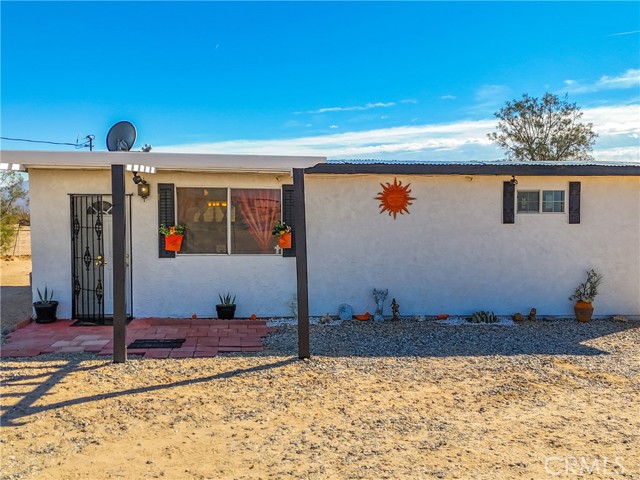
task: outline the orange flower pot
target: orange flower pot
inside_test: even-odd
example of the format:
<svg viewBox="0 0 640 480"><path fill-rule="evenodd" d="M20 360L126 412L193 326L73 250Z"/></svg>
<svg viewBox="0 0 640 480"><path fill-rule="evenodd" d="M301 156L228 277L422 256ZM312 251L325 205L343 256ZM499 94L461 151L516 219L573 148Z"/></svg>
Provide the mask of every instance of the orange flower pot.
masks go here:
<svg viewBox="0 0 640 480"><path fill-rule="evenodd" d="M180 251L184 235L166 235L165 238L165 250L170 251L178 252Z"/></svg>
<svg viewBox="0 0 640 480"><path fill-rule="evenodd" d="M576 318L579 322L585 323L590 321L592 317L594 310L591 302L577 301L574 306L574 310Z"/></svg>
<svg viewBox="0 0 640 480"><path fill-rule="evenodd" d="M283 249L287 249L291 248L291 234L289 233L285 233L279 237L279 247Z"/></svg>

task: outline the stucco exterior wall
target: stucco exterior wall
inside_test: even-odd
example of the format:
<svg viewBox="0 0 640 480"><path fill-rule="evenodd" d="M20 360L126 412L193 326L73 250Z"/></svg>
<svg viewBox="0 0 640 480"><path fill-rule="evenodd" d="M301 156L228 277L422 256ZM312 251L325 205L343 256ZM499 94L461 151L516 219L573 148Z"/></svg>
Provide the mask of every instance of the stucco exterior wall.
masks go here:
<svg viewBox="0 0 640 480"><path fill-rule="evenodd" d="M478 310L492 310L499 314L527 313L534 306L540 315L572 315L573 302L568 300L576 285L584 280L587 269L594 268L606 277L595 303L596 315L621 314L640 315L640 180L636 177L518 177L518 190L548 189L568 191L569 181L582 181L581 224L569 225L567 213L516 214L515 225L502 224L502 183L510 178L501 176L396 176L405 185L410 182L411 196L416 197L407 214L394 217L379 213L379 202L374 199L382 189L380 183L393 182L394 177L387 175L308 175L305 180L310 314L336 313L340 303L352 304L355 313L374 312L373 288L389 288L388 304L396 297L402 315L423 314L469 314Z"/></svg>
<svg viewBox="0 0 640 480"><path fill-rule="evenodd" d="M393 175L309 175L305 177L310 315L336 314L340 303L350 303L356 313L374 312L372 288L389 288L388 303L396 297L402 315L447 313L465 315L477 310L492 310L499 314L526 313L535 306L540 315L572 315L572 303L567 298L591 267L606 275L596 303L596 315L640 315L640 179L636 177L519 177L518 189L568 189L569 180L582 182L580 225L569 225L567 214L516 214L515 225L502 225L502 182L509 179L502 176L396 176L404 184L410 183L414 200L407 214L394 218L379 212L380 183L393 182ZM157 183L173 183L179 187L279 188L293 179L283 174L243 174L163 172L145 177L151 184L151 196L146 202L136 195L136 187L126 174L126 193L132 193L132 232L133 316L188 317L195 313L200 317L214 317L219 292L237 294L237 316L290 316L289 304L296 292L295 258L259 255L179 255L173 259L158 258L157 231ZM33 169L30 174L33 287L55 289L60 318L71 317L71 254L69 193L108 193L112 189L109 170Z"/></svg>
<svg viewBox="0 0 640 480"><path fill-rule="evenodd" d="M237 295L237 317L247 317L254 313L260 316L272 315L289 316L291 311L289 304L295 294L295 259L272 255L178 255L174 258L158 258L158 224L157 183L173 183L178 187L280 188L283 183L292 183L291 177L281 174L242 174L165 172L144 176L151 184L151 196L145 201L136 194L136 187L127 171L125 179L126 193L132 193L132 249L130 257L133 279L133 316L189 317L193 314L203 317L215 317L215 305L218 301L218 293L230 292ZM33 286L54 288L59 303L58 318L70 318L72 305L71 278L70 193L109 193L111 189L110 170L91 171L32 169L30 173L31 196Z"/></svg>

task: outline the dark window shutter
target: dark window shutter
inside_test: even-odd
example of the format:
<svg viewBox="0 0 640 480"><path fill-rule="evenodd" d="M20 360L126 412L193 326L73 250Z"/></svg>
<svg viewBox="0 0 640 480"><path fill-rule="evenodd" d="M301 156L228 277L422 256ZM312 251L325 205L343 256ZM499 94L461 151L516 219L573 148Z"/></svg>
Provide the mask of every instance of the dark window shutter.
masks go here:
<svg viewBox="0 0 640 480"><path fill-rule="evenodd" d="M503 184L503 224L514 224L515 222L514 214L515 196L515 185L510 182L512 181L504 181Z"/></svg>
<svg viewBox="0 0 640 480"><path fill-rule="evenodd" d="M581 186L581 182L569 182L569 224L580 224L580 204Z"/></svg>
<svg viewBox="0 0 640 480"><path fill-rule="evenodd" d="M158 184L158 225L163 224L168 226L175 225L174 187L174 184ZM159 258L175 258L175 252L165 250L165 239L163 235L158 234L159 242Z"/></svg>
<svg viewBox="0 0 640 480"><path fill-rule="evenodd" d="M282 186L282 218L284 222L292 227L292 244L290 249L283 249L283 257L296 257L296 233L294 217L294 208L293 210L294 203L293 199L294 195L294 186L288 184Z"/></svg>

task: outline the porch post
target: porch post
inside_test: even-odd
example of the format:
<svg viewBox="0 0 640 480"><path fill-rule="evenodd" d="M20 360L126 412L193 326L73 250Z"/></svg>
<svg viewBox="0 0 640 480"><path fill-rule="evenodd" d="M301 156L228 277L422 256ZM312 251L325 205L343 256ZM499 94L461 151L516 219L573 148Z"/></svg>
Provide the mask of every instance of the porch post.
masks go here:
<svg viewBox="0 0 640 480"><path fill-rule="evenodd" d="M113 256L111 260L113 264L113 331L114 363L123 363L127 361L126 342L126 236L125 193L124 165L111 165L112 190Z"/></svg>
<svg viewBox="0 0 640 480"><path fill-rule="evenodd" d="M294 202L295 235L296 239L296 263L297 285L298 317L298 354L300 359L310 358L309 319L308 288L307 261L306 226L305 200L304 187L304 169L294 168L293 170L294 192L293 194Z"/></svg>

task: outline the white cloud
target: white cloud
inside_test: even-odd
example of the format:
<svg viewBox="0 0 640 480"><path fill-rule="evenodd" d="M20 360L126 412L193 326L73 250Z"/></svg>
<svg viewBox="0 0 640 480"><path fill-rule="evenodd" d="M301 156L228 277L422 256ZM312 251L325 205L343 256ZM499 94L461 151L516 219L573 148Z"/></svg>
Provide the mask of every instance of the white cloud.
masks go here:
<svg viewBox="0 0 640 480"><path fill-rule="evenodd" d="M495 160L503 157L503 153L485 135L495 130L496 121L492 119L473 121L462 121L441 124L411 125L388 128L281 139L253 140L234 140L211 143L153 147L154 151L165 152L237 154L294 155L325 156L335 158L361 158L465 161L470 160ZM590 109L583 109L583 121L594 123L594 129L599 135L594 148L594 156L597 160L640 161L640 148L634 135L640 135L640 105L598 107Z"/></svg>
<svg viewBox="0 0 640 480"><path fill-rule="evenodd" d="M593 83L584 83L584 84L574 80L565 80L564 83L569 88L565 89L570 93L589 93L603 90L620 89L625 89L640 86L640 69L630 69L625 72L617 76L611 76L603 75L600 79Z"/></svg>
<svg viewBox="0 0 640 480"><path fill-rule="evenodd" d="M594 123L594 129L600 136L621 135L627 135L640 134L640 105L628 105L624 106L612 106L598 107L587 109L582 109L583 114L582 121Z"/></svg>
<svg viewBox="0 0 640 480"><path fill-rule="evenodd" d="M376 108L386 108L391 107L397 104L394 102L378 102L374 103L368 103L364 105L360 106L334 107L326 107L306 112L311 114L326 113L330 112L353 111L362 111L371 109Z"/></svg>
<svg viewBox="0 0 640 480"><path fill-rule="evenodd" d="M337 129L338 127L337 125L333 124L328 127L331 129Z"/></svg>
<svg viewBox="0 0 640 480"><path fill-rule="evenodd" d="M439 98L443 100L452 100L457 98L457 97L453 95L448 94L446 95L440 96Z"/></svg>
<svg viewBox="0 0 640 480"><path fill-rule="evenodd" d="M482 85L476 90L475 95L476 99L480 101L489 101L497 99L503 100L504 98L508 98L510 90L508 86L502 85Z"/></svg>
<svg viewBox="0 0 640 480"><path fill-rule="evenodd" d="M632 31L616 33L608 35L605 36L620 36L634 34L640 33L640 30L635 30L637 31Z"/></svg>

